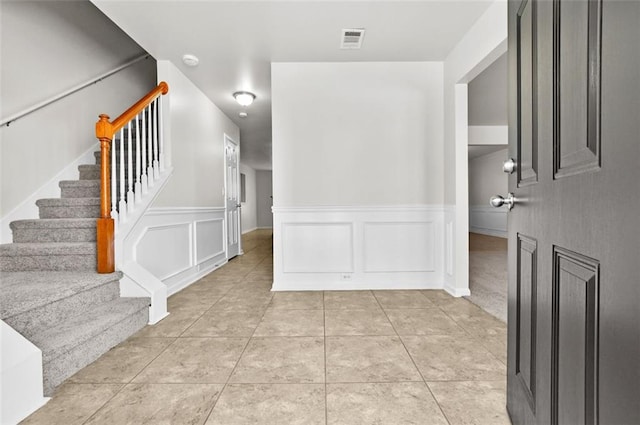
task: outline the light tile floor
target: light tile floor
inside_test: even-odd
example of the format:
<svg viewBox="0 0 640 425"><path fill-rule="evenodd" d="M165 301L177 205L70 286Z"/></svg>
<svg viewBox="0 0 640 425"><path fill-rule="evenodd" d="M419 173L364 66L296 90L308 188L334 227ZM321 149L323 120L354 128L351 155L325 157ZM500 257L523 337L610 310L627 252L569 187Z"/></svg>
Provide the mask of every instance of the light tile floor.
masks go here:
<svg viewBox="0 0 640 425"><path fill-rule="evenodd" d="M505 407L506 326L467 300L453 298L442 291L367 291L270 293L272 270L271 232L255 231L243 237L244 254L169 299L170 316L155 326L148 326L76 374L58 389L50 402L23 422L27 424L204 424L211 425L264 424L337 425L468 424L489 425L510 424Z"/></svg>

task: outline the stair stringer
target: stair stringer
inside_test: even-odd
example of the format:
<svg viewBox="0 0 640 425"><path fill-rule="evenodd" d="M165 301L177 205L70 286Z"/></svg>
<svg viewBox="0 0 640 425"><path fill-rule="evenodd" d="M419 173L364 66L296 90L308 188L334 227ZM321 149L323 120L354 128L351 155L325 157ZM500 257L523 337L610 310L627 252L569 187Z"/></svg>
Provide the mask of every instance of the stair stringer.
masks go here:
<svg viewBox="0 0 640 425"><path fill-rule="evenodd" d="M126 223L116 223L115 244L115 251L116 269L121 271L124 275L120 282L120 296L125 297L151 297L151 303L149 310L149 324L155 324L169 314L167 310L167 289L166 285L137 262L134 248L145 229L138 224L140 220L167 183L173 172L173 168L169 168L160 173L160 177L149 189L142 202L136 205L136 210L128 213Z"/></svg>
<svg viewBox="0 0 640 425"><path fill-rule="evenodd" d="M0 371L0 424L13 424L21 421L49 401L49 397L43 397L42 351L36 346L3 321L0 320Z"/></svg>

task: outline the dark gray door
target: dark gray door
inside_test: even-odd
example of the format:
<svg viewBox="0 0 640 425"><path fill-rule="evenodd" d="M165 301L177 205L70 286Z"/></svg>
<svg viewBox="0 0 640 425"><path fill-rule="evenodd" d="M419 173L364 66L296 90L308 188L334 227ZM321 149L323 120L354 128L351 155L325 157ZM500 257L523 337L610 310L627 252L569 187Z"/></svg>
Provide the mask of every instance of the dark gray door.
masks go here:
<svg viewBox="0 0 640 425"><path fill-rule="evenodd" d="M640 1L558 0L509 0L510 152L518 168L510 177L509 188L517 198L509 218L508 410L514 424L640 424Z"/></svg>

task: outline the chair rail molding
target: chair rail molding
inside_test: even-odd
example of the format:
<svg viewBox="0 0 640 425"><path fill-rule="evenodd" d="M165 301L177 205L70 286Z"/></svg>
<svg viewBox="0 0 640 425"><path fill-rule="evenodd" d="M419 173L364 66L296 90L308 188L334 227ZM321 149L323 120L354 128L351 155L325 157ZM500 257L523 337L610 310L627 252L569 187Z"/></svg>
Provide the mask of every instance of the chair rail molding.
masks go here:
<svg viewBox="0 0 640 425"><path fill-rule="evenodd" d="M379 206L333 206L273 207L274 219L274 291L297 290L415 289L444 289L444 207L440 205L407 205L393 206L383 205Z"/></svg>

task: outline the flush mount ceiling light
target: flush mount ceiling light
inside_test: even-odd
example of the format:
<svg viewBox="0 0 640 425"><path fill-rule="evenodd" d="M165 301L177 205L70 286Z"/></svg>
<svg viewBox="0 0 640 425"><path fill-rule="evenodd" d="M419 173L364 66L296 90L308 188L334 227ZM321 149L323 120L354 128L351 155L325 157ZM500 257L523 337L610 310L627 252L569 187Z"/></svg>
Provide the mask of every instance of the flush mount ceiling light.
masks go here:
<svg viewBox="0 0 640 425"><path fill-rule="evenodd" d="M183 55L182 60L184 64L190 67L194 67L198 65L199 63L199 58L194 55L190 54L187 54Z"/></svg>
<svg viewBox="0 0 640 425"><path fill-rule="evenodd" d="M242 106L248 106L252 104L256 97L253 93L248 92L244 91L234 92L233 96L238 103Z"/></svg>

